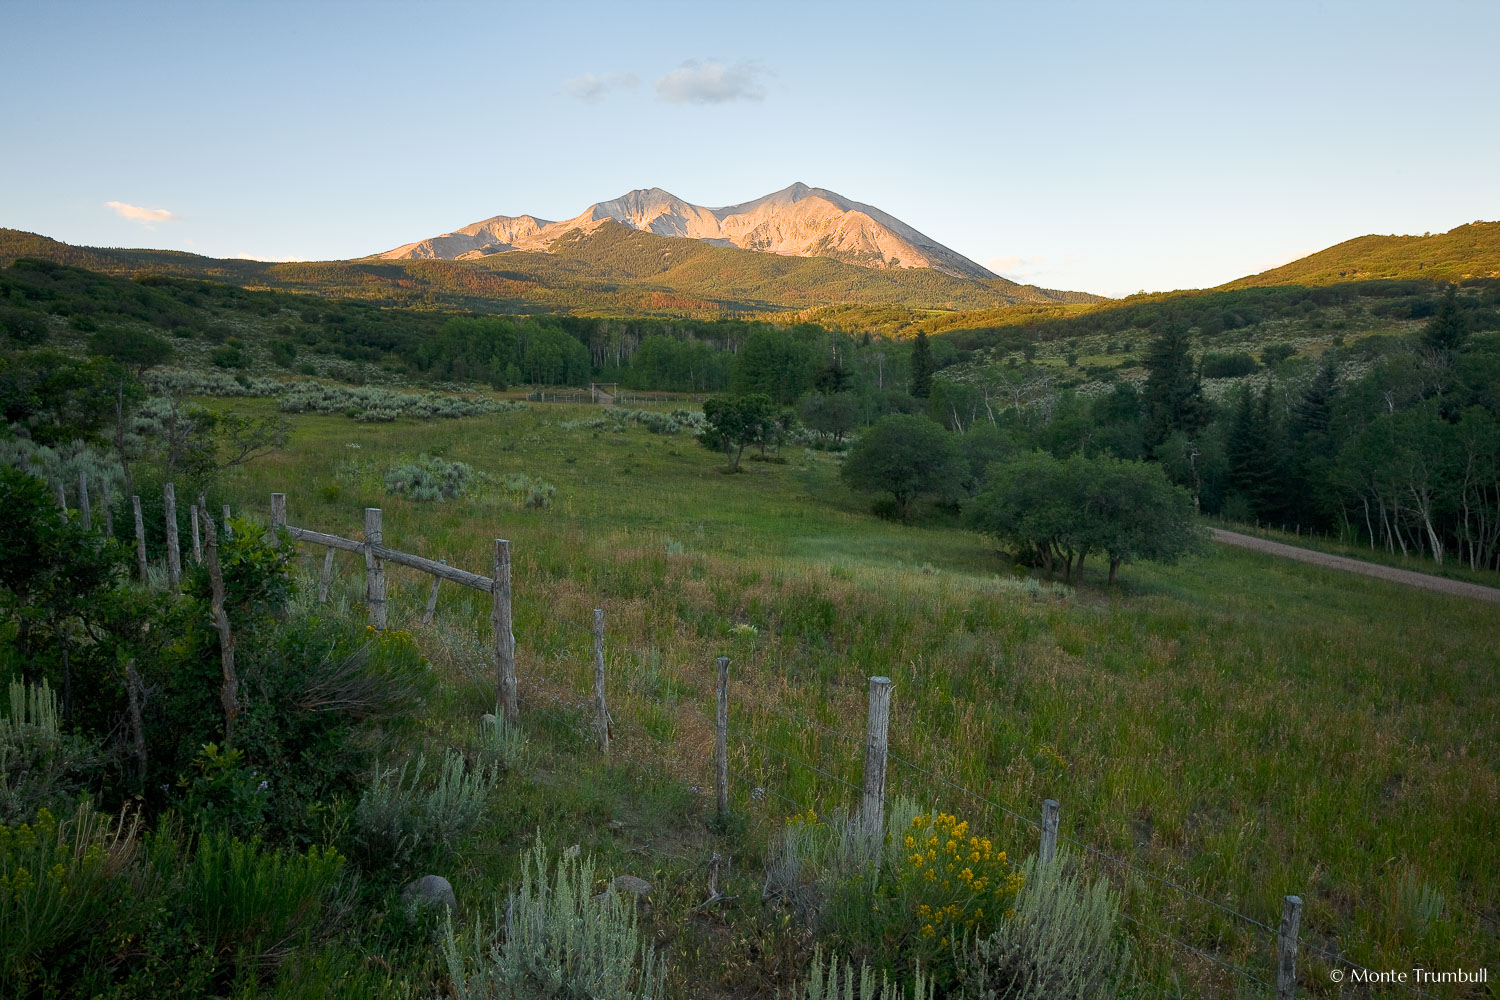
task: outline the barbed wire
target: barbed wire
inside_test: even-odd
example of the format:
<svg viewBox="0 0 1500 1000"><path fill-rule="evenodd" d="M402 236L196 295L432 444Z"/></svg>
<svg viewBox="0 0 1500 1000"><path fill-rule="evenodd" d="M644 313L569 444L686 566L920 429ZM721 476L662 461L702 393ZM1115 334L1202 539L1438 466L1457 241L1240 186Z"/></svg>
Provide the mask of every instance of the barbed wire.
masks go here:
<svg viewBox="0 0 1500 1000"><path fill-rule="evenodd" d="M1273 985L1245 969L1224 960L1204 950L1145 923L1122 910L1120 914L1123 919L1147 932L1176 945L1227 970L1235 973L1271 990L1276 989Z"/></svg>
<svg viewBox="0 0 1500 1000"><path fill-rule="evenodd" d="M905 766L926 775L930 778L964 793L1024 823L1040 829L1039 822L964 786L958 784L889 750L888 757Z"/></svg>
<svg viewBox="0 0 1500 1000"><path fill-rule="evenodd" d="M804 717L794 712L779 710L768 705L760 704L755 707L759 710L815 729L856 744L862 746L864 742L862 738L848 734Z"/></svg>
<svg viewBox="0 0 1500 1000"><path fill-rule="evenodd" d="M1274 936L1278 933L1278 929L1272 927L1264 922L1216 901L1174 881L1157 874L1094 846L1065 835L1060 835L1059 839L1080 848L1101 858L1122 866L1205 903L1229 915L1253 925Z"/></svg>
<svg viewBox="0 0 1500 1000"><path fill-rule="evenodd" d="M761 784L740 773L733 768L727 768L728 772L750 787L752 792L752 799L755 789L772 795L795 807L800 814L806 812L808 808L790 797L766 785Z"/></svg>
<svg viewBox="0 0 1500 1000"><path fill-rule="evenodd" d="M752 744L781 757L790 762L800 765L825 776L863 794L864 788L806 761L777 749L754 738L735 733L736 738L746 743Z"/></svg>

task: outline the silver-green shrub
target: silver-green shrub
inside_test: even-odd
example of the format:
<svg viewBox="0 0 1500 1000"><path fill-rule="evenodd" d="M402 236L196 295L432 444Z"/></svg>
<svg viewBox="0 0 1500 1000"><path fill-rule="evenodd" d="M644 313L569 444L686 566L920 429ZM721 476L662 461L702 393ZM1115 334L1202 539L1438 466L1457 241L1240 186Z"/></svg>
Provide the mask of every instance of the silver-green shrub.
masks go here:
<svg viewBox="0 0 1500 1000"><path fill-rule="evenodd" d="M1015 904L1015 912L990 936L975 943L963 957L960 967L960 995L966 1000L1105 1000L1119 995L1130 965L1128 943L1120 932L1119 899L1104 879L1090 880L1079 871L1070 872L1063 857L1044 865L1034 856L1024 865L1024 882Z"/></svg>
<svg viewBox="0 0 1500 1000"><path fill-rule="evenodd" d="M420 859L432 861L447 856L477 824L482 815L486 799L499 776L493 769L481 766L467 771L462 755L452 750L445 753L436 781L429 784L423 781L427 758L421 753L397 769L376 767L370 784L363 792L355 810L354 821L358 840L369 861L401 867Z"/></svg>
<svg viewBox="0 0 1500 1000"><path fill-rule="evenodd" d="M543 480L519 472L506 475L500 481L502 487L516 503L524 507L543 509L550 507L556 491L555 486Z"/></svg>
<svg viewBox="0 0 1500 1000"><path fill-rule="evenodd" d="M464 932L455 931L450 914L442 949L458 1000L496 1000L557 998L561 1000L661 1000L665 992L665 967L653 947L642 939L633 901L608 888L597 894L593 890L596 868L593 858L560 858L554 870L539 834L533 847L522 858L522 884L509 893L504 908L496 907L489 925L480 917Z"/></svg>
<svg viewBox="0 0 1500 1000"><path fill-rule="evenodd" d="M420 393L400 392L374 387L350 387L309 382L297 383L281 396L280 409L286 412L303 413L342 414L366 422L389 422L399 417L436 418L456 418L524 408L524 404L514 401L498 401L482 398L455 397L432 392Z"/></svg>
<svg viewBox="0 0 1500 1000"><path fill-rule="evenodd" d="M910 991L903 990L883 972L879 977L863 962L857 974L850 963L845 962L841 979L838 959L835 955L825 966L820 949L815 952L808 978L798 983L791 993L790 1000L932 1000L935 985L918 969Z"/></svg>
<svg viewBox="0 0 1500 1000"><path fill-rule="evenodd" d="M383 479L386 490L416 502L438 502L456 499L464 495L479 478L478 473L466 463L450 461L434 456L423 454L414 462L404 463L387 471Z"/></svg>
<svg viewBox="0 0 1500 1000"><path fill-rule="evenodd" d="M57 697L44 680L39 687L13 681L9 685L9 710L0 715L0 824L12 824L28 819L47 806L57 807L75 795L83 772L98 762L98 749L87 741L63 732L59 722Z"/></svg>
<svg viewBox="0 0 1500 1000"><path fill-rule="evenodd" d="M523 768L528 759L529 745L520 727L506 721L503 715L490 715L485 717L480 726L480 736L476 757L481 766L496 772L515 772Z"/></svg>

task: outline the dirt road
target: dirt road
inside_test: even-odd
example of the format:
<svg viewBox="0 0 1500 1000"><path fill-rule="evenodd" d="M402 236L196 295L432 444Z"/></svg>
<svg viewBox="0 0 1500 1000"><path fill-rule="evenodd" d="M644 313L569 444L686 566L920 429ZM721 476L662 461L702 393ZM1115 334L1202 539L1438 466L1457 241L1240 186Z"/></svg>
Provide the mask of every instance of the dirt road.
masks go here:
<svg viewBox="0 0 1500 1000"><path fill-rule="evenodd" d="M1224 544L1245 548L1326 567L1362 574L1435 591L1500 603L1500 589L1386 566L1320 552L1215 528L1211 531L1215 540Z"/></svg>

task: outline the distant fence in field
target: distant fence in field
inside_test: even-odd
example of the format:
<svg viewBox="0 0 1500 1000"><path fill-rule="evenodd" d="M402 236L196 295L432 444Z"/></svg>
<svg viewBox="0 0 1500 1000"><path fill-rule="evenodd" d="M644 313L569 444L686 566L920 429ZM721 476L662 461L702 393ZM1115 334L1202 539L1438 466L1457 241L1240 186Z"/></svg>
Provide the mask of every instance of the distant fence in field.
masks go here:
<svg viewBox="0 0 1500 1000"><path fill-rule="evenodd" d="M597 387L589 389L540 389L529 392L524 399L530 402L615 406L622 407L630 405L673 403L688 405L701 404L708 396L701 394L659 393L624 390L611 394Z"/></svg>
<svg viewBox="0 0 1500 1000"><path fill-rule="evenodd" d="M1043 799L1035 812L1021 812L916 763L892 749L889 735L894 709L894 686L888 677L869 677L864 734L856 735L759 702L753 696L734 699L730 681L730 659L720 656L713 665L714 691L713 715L686 700L669 700L623 680L626 691L673 718L680 711L712 733L712 750L696 762L707 769L720 816L776 799L802 813L810 806L734 768L730 757L758 760L761 770L773 759L787 771L801 769L858 803L851 811L864 833L878 835L885 825L888 781L894 769L928 790L959 794L1036 834L1040 861L1052 864L1062 843L1121 874L1145 878L1195 905L1202 905L1269 939L1265 951L1272 981L1156 925L1149 916L1121 911L1124 921L1194 961L1203 962L1281 1000L1295 996L1298 958L1308 953L1352 974L1374 977L1377 973L1308 939L1300 927L1304 901L1297 895L1285 894L1276 924L1248 915L1129 860L1063 833L1063 807L1056 799ZM384 630L388 622L384 564L402 565L430 575L433 581L421 620L424 625L432 621L442 580L490 594L496 703L509 721L518 719L522 705L565 726L591 729L600 754L620 756L646 771L662 774L659 762L640 761L612 736L617 723L637 729L648 741L661 742L645 722L613 715L610 706L604 608L594 608L591 624L566 623L591 639L592 692L571 702L549 692L559 686L557 678L518 676L513 632L510 542L496 537L491 555L492 576L487 577L385 546L379 508L365 508L363 538L349 538L287 524L286 494L270 495L271 537L320 545L327 549L319 581L319 601L327 601L336 549L363 556L365 601L371 626ZM741 706L740 722L764 712L795 724L802 732L827 734L846 744L862 764L861 781L849 781L816 763L756 739L752 726L731 726L731 708ZM168 580L176 587L181 571L173 483L164 487ZM204 562L200 523L207 534L210 571L218 578L213 525L200 500L192 508L194 560ZM232 682L232 640L222 613L222 581L215 579L215 616L226 658L226 690ZM139 496L133 500L139 573L148 581L146 543ZM80 476L78 517L92 526L87 482ZM1411 995L1438 1000L1414 984L1398 983ZM1164 996L1185 1000L1180 992L1143 982ZM59 504L68 512L65 490L58 486ZM747 789L735 796L731 777ZM227 528L230 508L221 510Z"/></svg>

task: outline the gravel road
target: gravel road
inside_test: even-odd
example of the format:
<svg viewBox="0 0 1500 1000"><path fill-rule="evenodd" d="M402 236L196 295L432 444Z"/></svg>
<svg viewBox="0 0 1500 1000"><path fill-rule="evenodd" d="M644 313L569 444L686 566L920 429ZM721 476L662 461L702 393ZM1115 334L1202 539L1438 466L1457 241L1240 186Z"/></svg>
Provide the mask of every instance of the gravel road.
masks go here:
<svg viewBox="0 0 1500 1000"><path fill-rule="evenodd" d="M1320 552L1215 528L1211 531L1215 540L1224 544L1250 549L1321 566L1357 573L1434 591L1500 603L1500 589L1386 566Z"/></svg>

